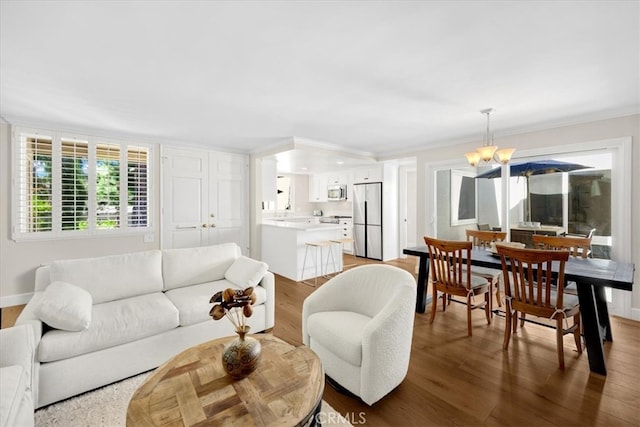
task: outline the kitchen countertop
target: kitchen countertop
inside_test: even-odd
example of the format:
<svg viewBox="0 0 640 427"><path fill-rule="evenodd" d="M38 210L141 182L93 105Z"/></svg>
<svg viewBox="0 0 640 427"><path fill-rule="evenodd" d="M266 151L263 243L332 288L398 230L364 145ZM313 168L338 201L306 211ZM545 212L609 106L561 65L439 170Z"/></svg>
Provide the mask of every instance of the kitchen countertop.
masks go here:
<svg viewBox="0 0 640 427"><path fill-rule="evenodd" d="M262 225L265 226L302 231L335 230L341 229L343 227L339 224L321 223L317 223L311 220L309 221L300 221L302 220L293 221L285 219L280 219L276 220L270 219L268 220L263 220Z"/></svg>

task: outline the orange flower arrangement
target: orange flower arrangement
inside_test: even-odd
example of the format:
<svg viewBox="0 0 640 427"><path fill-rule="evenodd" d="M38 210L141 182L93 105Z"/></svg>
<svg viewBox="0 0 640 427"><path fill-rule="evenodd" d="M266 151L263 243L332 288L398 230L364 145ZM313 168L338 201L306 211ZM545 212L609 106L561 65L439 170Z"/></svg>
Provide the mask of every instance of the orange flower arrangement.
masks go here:
<svg viewBox="0 0 640 427"><path fill-rule="evenodd" d="M223 291L219 291L212 296L209 302L216 303L212 308L209 313L213 320L218 320L226 316L233 324L237 331L243 331L246 327L246 319L252 316L253 312L252 306L256 301L257 297L253 291L253 286L242 290L236 290L228 288Z"/></svg>

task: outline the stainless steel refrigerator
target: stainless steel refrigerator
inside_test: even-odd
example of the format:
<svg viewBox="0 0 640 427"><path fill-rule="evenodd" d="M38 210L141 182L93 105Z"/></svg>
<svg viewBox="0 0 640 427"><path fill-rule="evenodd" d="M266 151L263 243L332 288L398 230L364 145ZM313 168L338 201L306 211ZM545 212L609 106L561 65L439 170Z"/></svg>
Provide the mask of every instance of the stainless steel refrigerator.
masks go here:
<svg viewBox="0 0 640 427"><path fill-rule="evenodd" d="M356 256L379 260L382 260L382 183L371 183L367 184L353 184L353 234L355 243L354 248Z"/></svg>

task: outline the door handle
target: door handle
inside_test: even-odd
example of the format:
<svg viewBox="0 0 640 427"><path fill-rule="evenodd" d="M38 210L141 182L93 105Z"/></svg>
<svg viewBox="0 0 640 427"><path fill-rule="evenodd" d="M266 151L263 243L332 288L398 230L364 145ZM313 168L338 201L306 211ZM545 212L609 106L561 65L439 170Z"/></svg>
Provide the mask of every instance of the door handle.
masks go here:
<svg viewBox="0 0 640 427"><path fill-rule="evenodd" d="M198 227L196 226L176 226L176 229L195 229Z"/></svg>
<svg viewBox="0 0 640 427"><path fill-rule="evenodd" d="M207 228L208 226L208 224L202 224L202 228Z"/></svg>

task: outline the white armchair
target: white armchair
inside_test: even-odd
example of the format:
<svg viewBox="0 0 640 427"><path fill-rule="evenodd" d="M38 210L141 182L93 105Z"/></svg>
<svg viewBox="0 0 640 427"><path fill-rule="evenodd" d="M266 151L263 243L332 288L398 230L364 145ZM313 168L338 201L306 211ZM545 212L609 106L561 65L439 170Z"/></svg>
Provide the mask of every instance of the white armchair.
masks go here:
<svg viewBox="0 0 640 427"><path fill-rule="evenodd" d="M29 325L21 325L0 330L0 427L11 427L18 426L22 427L34 425L34 405L33 401L35 342L33 327Z"/></svg>
<svg viewBox="0 0 640 427"><path fill-rule="evenodd" d="M370 264L345 271L330 280L307 297L303 303L302 320L303 343L311 348L321 359L327 376L350 392L358 396L368 405L372 405L400 384L406 376L410 357L416 301L416 281L410 273L397 267L379 264Z"/></svg>

